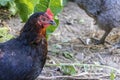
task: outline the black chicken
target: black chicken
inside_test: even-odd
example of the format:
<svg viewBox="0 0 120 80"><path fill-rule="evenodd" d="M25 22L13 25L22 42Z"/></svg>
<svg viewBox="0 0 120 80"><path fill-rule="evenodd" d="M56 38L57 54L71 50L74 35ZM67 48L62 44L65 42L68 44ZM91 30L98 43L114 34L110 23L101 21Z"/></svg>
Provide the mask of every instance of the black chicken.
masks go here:
<svg viewBox="0 0 120 80"><path fill-rule="evenodd" d="M21 31L20 36L14 39L12 39L4 43L0 43L0 80L33 80L38 77L38 76L41 72L41 70L42 70L46 60L46 56L48 51L47 50L46 32L46 28L51 24L54 25L55 23L53 19L53 15L49 8L46 12L41 12L35 13L31 16L30 17L24 26Z"/></svg>
<svg viewBox="0 0 120 80"><path fill-rule="evenodd" d="M120 0L69 0L72 1L76 2L79 6L81 8L84 10L85 10L85 11L90 17L94 18L94 19L100 28L105 31L105 32L102 38L98 41L97 42L96 44L102 44L104 43L106 38L113 28L120 27Z"/></svg>

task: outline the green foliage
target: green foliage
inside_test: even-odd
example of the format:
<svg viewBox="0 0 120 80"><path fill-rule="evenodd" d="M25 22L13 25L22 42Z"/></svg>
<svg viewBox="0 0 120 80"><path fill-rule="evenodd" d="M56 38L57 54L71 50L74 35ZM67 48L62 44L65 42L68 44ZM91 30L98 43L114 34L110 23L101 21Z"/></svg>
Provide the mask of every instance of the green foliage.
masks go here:
<svg viewBox="0 0 120 80"><path fill-rule="evenodd" d="M47 37L48 39L49 35L51 35L55 30L59 24L59 20L55 18L54 21L55 19L56 25L57 26L52 26L48 27L46 33L47 33Z"/></svg>
<svg viewBox="0 0 120 80"><path fill-rule="evenodd" d="M5 27L1 27L3 28L0 28L0 42L4 42L14 37L12 36L14 35L12 35L8 33L9 29Z"/></svg>
<svg viewBox="0 0 120 80"><path fill-rule="evenodd" d="M113 70L110 75L110 80L115 80L115 75Z"/></svg>
<svg viewBox="0 0 120 80"><path fill-rule="evenodd" d="M68 2L68 0L63 0L62 4L63 2L63 5L66 5Z"/></svg>
<svg viewBox="0 0 120 80"><path fill-rule="evenodd" d="M63 55L65 58L70 59L72 60L73 58L73 54L68 52L64 52Z"/></svg>
<svg viewBox="0 0 120 80"><path fill-rule="evenodd" d="M49 4L50 0L39 0L39 3L35 5L34 12L42 12L46 11L46 10L49 6Z"/></svg>
<svg viewBox="0 0 120 80"><path fill-rule="evenodd" d="M19 10L20 17L21 17L23 22L25 22L28 18L29 10L26 4L24 3L20 3L18 4L17 5L18 9L19 8L18 12Z"/></svg>
<svg viewBox="0 0 120 80"><path fill-rule="evenodd" d="M15 1L13 0L0 0L0 4L1 6L5 6L10 2Z"/></svg>
<svg viewBox="0 0 120 80"><path fill-rule="evenodd" d="M17 9L16 4L12 1L10 2L9 3L9 10L11 13L11 15L15 15L17 13Z"/></svg>
<svg viewBox="0 0 120 80"><path fill-rule="evenodd" d="M57 16L58 12L59 14L62 8L63 7L62 2L61 0L50 0L49 6L52 11L54 14L55 16L56 14Z"/></svg>
<svg viewBox="0 0 120 80"><path fill-rule="evenodd" d="M76 71L74 66L67 65L63 65L65 66L61 66L61 68L62 72L66 75L73 75L77 72Z"/></svg>
<svg viewBox="0 0 120 80"><path fill-rule="evenodd" d="M8 7L10 12L11 12L11 15L15 15L17 11L16 4L13 2L16 0L0 0L0 6L7 7Z"/></svg>
<svg viewBox="0 0 120 80"><path fill-rule="evenodd" d="M40 1L38 0L16 0L15 2L18 9L18 12L23 22L26 22L29 17L29 15L33 13L35 5Z"/></svg>

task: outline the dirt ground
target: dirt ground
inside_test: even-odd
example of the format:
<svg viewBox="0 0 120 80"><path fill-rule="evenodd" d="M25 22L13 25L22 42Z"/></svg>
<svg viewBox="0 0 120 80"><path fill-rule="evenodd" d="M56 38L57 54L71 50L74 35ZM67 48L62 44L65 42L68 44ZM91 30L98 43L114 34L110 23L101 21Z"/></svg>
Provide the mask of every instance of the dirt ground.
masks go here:
<svg viewBox="0 0 120 80"><path fill-rule="evenodd" d="M120 38L120 33L118 28L113 30L108 37L107 36L106 43L103 45L95 45L91 42L91 38L101 39L100 38L104 32L99 29L98 29L96 25L94 25L94 20L91 18L82 10L74 3L69 2L65 7L61 14L58 16L60 20L60 25L52 35L49 40L49 44L48 49L49 49L47 62L43 70L41 75L39 76L37 80L110 80L110 73L114 71L115 76L115 80L120 80L120 51L119 49L115 49L113 45L118 42L119 42ZM5 22L4 24L9 27L10 27L10 33L14 35L19 35L19 32L21 28L24 24L19 21L21 20L17 17L13 17L13 18L5 20ZM65 72L61 70L61 65L65 65L69 64L74 66L76 72L77 73L72 76L71 76L68 74L65 75Z"/></svg>

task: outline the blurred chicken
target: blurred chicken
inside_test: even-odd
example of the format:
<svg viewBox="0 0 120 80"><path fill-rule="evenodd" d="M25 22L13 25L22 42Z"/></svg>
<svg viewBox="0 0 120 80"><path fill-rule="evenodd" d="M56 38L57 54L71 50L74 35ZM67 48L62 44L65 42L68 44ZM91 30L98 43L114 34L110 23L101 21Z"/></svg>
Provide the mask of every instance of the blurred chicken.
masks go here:
<svg viewBox="0 0 120 80"><path fill-rule="evenodd" d="M30 17L22 29L20 34L21 35L14 39L12 39L4 43L0 43L0 80L35 80L41 72L45 63L48 50L47 52L47 48L46 33L46 29L50 24L54 25L56 23L53 20L53 15L49 8L46 12L41 12L35 13L31 16Z"/></svg>
<svg viewBox="0 0 120 80"><path fill-rule="evenodd" d="M85 11L90 17L94 18L95 22L96 20L95 25L96 23L99 27L100 28L105 31L104 35L102 37L99 41L96 42L96 44L104 44L106 38L113 28L120 27L120 0L69 0L75 2L79 5L80 9L81 7L84 11L85 9Z"/></svg>

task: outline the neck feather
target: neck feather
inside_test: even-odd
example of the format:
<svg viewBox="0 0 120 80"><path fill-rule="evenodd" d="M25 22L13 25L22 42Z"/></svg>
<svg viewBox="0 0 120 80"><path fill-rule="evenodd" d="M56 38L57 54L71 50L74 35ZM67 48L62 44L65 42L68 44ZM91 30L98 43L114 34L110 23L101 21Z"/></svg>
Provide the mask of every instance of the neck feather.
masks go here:
<svg viewBox="0 0 120 80"><path fill-rule="evenodd" d="M22 29L19 37L18 38L26 44L39 44L42 39L42 38L46 38L46 28L45 28L42 26L40 26L29 24L26 23L24 27Z"/></svg>

